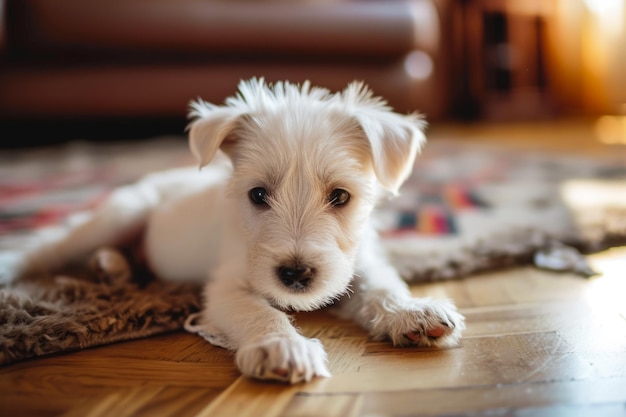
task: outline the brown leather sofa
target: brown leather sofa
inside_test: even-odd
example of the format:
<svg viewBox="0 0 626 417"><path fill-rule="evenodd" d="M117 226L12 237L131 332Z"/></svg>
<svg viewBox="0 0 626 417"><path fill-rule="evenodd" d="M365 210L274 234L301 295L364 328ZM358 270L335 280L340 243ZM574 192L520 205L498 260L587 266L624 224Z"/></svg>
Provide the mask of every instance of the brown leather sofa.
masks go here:
<svg viewBox="0 0 626 417"><path fill-rule="evenodd" d="M213 102L220 102L233 93L239 80L255 76L271 81L285 79L296 82L307 80L334 90L343 88L350 80L359 79L368 82L376 94L386 97L392 106L402 112L419 110L432 119L439 117L445 107L444 65L440 55L440 19L435 0L214 1L210 0L0 0L0 119L107 117L184 117L190 99L200 97Z"/></svg>

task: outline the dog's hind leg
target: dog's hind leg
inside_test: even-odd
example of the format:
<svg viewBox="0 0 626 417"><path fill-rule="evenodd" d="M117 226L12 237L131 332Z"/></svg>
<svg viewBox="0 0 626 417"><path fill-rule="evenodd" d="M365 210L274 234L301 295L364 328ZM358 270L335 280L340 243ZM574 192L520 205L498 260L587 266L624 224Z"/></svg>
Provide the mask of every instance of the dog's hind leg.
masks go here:
<svg viewBox="0 0 626 417"><path fill-rule="evenodd" d="M131 280L133 273L131 265L125 255L115 248L107 247L103 247L96 250L89 259L88 266L95 276L96 280L103 283L112 284L125 284Z"/></svg>
<svg viewBox="0 0 626 417"><path fill-rule="evenodd" d="M91 212L81 213L68 222L68 226L60 226L41 231L36 245L24 254L18 273L20 275L53 271L69 264L85 261L97 249L104 246L120 246L136 237L143 229L150 213L160 199L159 190L152 183L144 181L117 189L95 210Z"/></svg>

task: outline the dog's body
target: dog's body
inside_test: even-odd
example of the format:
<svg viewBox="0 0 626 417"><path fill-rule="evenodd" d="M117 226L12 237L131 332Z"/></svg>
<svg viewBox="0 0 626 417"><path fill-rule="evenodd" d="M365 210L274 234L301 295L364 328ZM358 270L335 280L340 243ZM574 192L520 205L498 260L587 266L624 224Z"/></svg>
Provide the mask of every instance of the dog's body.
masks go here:
<svg viewBox="0 0 626 417"><path fill-rule="evenodd" d="M327 90L281 83L269 88L261 79L240 84L239 96L228 99L224 107L201 102L193 103L190 145L203 170L182 169L149 175L137 183L116 190L101 208L76 226L26 255L26 270L55 268L85 258L100 247L120 245L141 233L147 265L159 278L173 280L206 280L205 308L190 327L214 343L237 351L236 360L241 372L251 377L297 382L328 374L325 352L319 341L302 336L293 326L285 310L308 311L332 304L340 315L354 319L377 340L388 338L396 345L447 346L456 343L465 324L451 302L412 298L409 289L385 259L378 245L376 233L370 222L370 215L380 197L395 194L411 171L414 159L424 139L421 129L423 124L418 117L395 114L360 84L353 83L341 93L330 94ZM102 260L100 269L112 269Z"/></svg>

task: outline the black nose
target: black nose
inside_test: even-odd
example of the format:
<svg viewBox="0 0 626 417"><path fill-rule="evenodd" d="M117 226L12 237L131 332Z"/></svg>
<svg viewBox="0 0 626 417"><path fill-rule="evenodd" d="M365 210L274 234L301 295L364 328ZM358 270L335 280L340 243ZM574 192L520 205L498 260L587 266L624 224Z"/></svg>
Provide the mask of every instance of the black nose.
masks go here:
<svg viewBox="0 0 626 417"><path fill-rule="evenodd" d="M312 268L300 265L284 265L277 268L277 275L283 285L290 289L297 290L305 290L313 278L314 273L314 269Z"/></svg>

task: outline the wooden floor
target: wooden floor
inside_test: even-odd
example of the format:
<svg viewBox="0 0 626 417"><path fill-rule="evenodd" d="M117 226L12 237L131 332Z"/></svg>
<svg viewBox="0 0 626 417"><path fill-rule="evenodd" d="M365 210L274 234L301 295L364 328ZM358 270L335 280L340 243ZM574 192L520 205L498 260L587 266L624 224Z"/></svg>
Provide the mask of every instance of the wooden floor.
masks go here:
<svg viewBox="0 0 626 417"><path fill-rule="evenodd" d="M459 346L445 350L394 348L388 344L369 341L364 331L349 322L339 320L324 311L297 315L297 322L305 335L320 338L328 351L332 377L294 386L257 382L240 377L234 365L232 353L209 345L198 337L182 332L23 362L0 368L0 417L35 416L119 417L132 416L329 416L472 416L479 415L502 416L613 416L626 414L626 247L594 255L591 259L593 266L605 274L588 280L577 276L544 272L529 267L491 273L449 282L413 286L415 296L452 297L467 319L467 329Z"/></svg>

